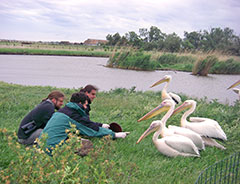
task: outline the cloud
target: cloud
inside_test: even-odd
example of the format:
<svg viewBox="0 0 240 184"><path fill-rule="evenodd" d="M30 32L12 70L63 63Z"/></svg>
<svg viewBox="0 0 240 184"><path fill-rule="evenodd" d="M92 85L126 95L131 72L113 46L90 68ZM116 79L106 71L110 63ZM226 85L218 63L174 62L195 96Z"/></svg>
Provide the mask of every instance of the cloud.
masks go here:
<svg viewBox="0 0 240 184"><path fill-rule="evenodd" d="M11 39L52 41L56 40L59 41L64 40L81 42L89 38L105 39L108 34L114 34L118 32L122 35L130 31L134 31L138 34L139 28L149 28L156 25L162 32L169 34L174 32L182 37L185 30L186 32L204 30L208 30L215 27L219 27L223 28L228 27L234 30L236 35L240 34L239 18L240 14L240 3L236 0L214 0L210 1L206 0L181 0L183 1L173 0L158 1L152 0L118 0L114 1L110 0L66 0L2 0L0 6L0 20L1 24L0 39Z"/></svg>

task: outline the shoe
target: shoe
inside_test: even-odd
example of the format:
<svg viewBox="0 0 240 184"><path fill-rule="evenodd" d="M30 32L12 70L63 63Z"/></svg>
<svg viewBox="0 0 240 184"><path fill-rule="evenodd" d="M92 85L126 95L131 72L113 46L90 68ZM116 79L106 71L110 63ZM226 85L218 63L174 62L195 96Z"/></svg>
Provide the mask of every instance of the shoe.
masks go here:
<svg viewBox="0 0 240 184"><path fill-rule="evenodd" d="M86 139L82 139L81 138L82 142L81 148L74 152L76 153L76 154L82 157L87 156L89 152L93 149L93 144L90 140Z"/></svg>

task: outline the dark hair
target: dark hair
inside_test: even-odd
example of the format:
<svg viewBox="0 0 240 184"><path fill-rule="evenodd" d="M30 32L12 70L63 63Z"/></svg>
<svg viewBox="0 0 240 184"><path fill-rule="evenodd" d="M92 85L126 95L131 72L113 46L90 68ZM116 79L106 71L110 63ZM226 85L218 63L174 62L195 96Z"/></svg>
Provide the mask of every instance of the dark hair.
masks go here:
<svg viewBox="0 0 240 184"><path fill-rule="evenodd" d="M79 91L81 92L85 92L83 93L87 92L89 93L93 90L99 91L98 90L98 88L94 86L89 84L90 85L87 85Z"/></svg>
<svg viewBox="0 0 240 184"><path fill-rule="evenodd" d="M70 102L79 103L84 104L85 103L87 99L87 95L85 93L81 92L76 92L78 93L73 93L71 97Z"/></svg>
<svg viewBox="0 0 240 184"><path fill-rule="evenodd" d="M53 99L65 98L65 95L61 92L57 90L52 91L50 94L49 94L47 98L46 98L41 101L44 101L48 99L52 100Z"/></svg>

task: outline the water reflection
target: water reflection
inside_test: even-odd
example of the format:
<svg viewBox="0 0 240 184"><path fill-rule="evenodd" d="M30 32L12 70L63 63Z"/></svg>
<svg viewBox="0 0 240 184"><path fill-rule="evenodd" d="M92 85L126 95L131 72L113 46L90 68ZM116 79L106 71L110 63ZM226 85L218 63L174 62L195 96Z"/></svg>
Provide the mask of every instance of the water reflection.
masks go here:
<svg viewBox="0 0 240 184"><path fill-rule="evenodd" d="M207 77L194 76L187 72L159 71L133 71L129 70L115 69L104 67L108 59L106 58L82 57L52 56L35 56L13 55L0 55L0 80L10 83L26 85L31 85L52 86L68 88L78 88L90 83L97 86L102 91L109 91L110 89L121 88L131 89L134 85L138 91L154 90L155 91L161 90L164 84L155 87L150 89L149 86L167 74L172 76L172 81L169 86L168 90L177 93L185 94L191 97L201 98L206 97L210 100L214 99L218 99L219 102L232 104L239 97L231 90L226 90L232 83L240 79L240 75L210 75Z"/></svg>

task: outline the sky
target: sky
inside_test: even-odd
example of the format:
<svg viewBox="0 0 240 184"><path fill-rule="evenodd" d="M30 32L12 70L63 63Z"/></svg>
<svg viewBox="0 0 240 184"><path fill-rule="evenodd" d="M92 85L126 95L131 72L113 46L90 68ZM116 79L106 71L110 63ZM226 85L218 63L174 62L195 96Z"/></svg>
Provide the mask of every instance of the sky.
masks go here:
<svg viewBox="0 0 240 184"><path fill-rule="evenodd" d="M118 33L122 36L131 31L139 34L139 28L147 28L149 31L151 26L157 26L163 33L170 34L175 33L183 39L184 32L200 31L205 30L209 31L213 28L221 28L223 29L227 27L233 30L235 35L240 36L240 0L1 0L0 7L0 39L20 40L31 41L59 41L82 42L89 38L94 39L106 39L107 34L113 34Z"/></svg>

